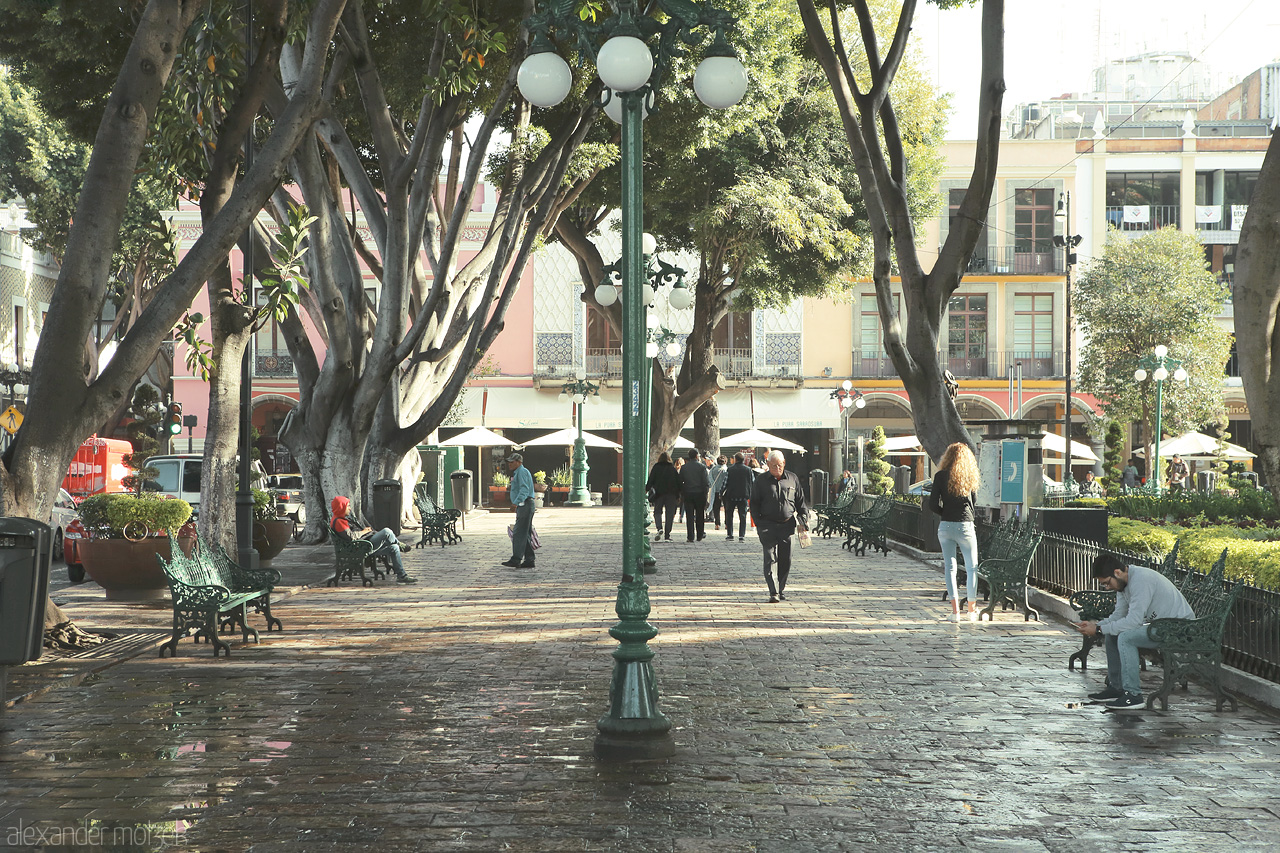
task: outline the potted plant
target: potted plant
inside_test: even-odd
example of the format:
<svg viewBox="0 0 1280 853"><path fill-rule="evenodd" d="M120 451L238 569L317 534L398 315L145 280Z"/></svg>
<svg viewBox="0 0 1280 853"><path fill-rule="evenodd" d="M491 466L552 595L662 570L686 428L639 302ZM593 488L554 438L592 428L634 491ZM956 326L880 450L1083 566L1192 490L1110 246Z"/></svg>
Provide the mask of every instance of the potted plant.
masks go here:
<svg viewBox="0 0 1280 853"><path fill-rule="evenodd" d="M608 501L609 505L621 505L622 485L619 483L610 483L608 487Z"/></svg>
<svg viewBox="0 0 1280 853"><path fill-rule="evenodd" d="M500 472L494 472L489 490L490 508L500 508L509 507L509 492L510 478L507 474Z"/></svg>
<svg viewBox="0 0 1280 853"><path fill-rule="evenodd" d="M100 494L87 497L80 504L80 516L88 537L78 542L78 553L86 574L104 588L107 598L113 600L141 600L162 598L167 588L167 581L155 557L170 554L170 536L177 536L182 549L190 554L195 538L194 526L188 523L192 512L190 504L183 500L149 496L137 497L127 494Z"/></svg>
<svg viewBox="0 0 1280 853"><path fill-rule="evenodd" d="M534 501L535 509L542 509L545 502L545 494L548 489L548 485L546 481L547 475L545 471L537 471L533 473L534 485Z"/></svg>
<svg viewBox="0 0 1280 853"><path fill-rule="evenodd" d="M283 506L277 506L272 493L252 487L251 491L254 501L253 547L259 552L260 566L270 566L272 561L286 546L293 532L294 524L293 520L285 515Z"/></svg>
<svg viewBox="0 0 1280 853"><path fill-rule="evenodd" d="M554 498L557 498L561 504L568 500L572 475L568 464L561 466L553 471L549 476L550 490Z"/></svg>

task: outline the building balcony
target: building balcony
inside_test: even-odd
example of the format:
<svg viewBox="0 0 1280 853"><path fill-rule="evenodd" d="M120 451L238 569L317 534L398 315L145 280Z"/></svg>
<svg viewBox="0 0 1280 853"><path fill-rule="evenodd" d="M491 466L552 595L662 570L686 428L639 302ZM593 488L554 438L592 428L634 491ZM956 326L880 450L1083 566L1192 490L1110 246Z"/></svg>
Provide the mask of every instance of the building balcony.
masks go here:
<svg viewBox="0 0 1280 853"><path fill-rule="evenodd" d="M1022 379L1065 378L1065 353L1061 351L989 351L985 357L949 358L942 353L938 355L940 365L951 372L957 379L1002 379L1007 377L1010 367L1022 366ZM853 379L885 378L896 377L897 372L887 355L865 355L861 357L854 353Z"/></svg>
<svg viewBox="0 0 1280 853"><path fill-rule="evenodd" d="M967 274L996 275L1041 275L1060 274L1065 272L1062 249L1049 246L1038 251L1014 246L984 247L978 246L966 269Z"/></svg>
<svg viewBox="0 0 1280 853"><path fill-rule="evenodd" d="M1180 207L1176 205L1125 205L1105 207L1105 216L1110 225L1123 232L1149 232L1165 227L1180 227Z"/></svg>
<svg viewBox="0 0 1280 853"><path fill-rule="evenodd" d="M725 380L732 381L767 380L781 377L798 378L801 374L798 359L779 364L776 359L759 368L754 364L753 351L748 348L716 349L713 354L713 362ZM585 352L585 371L588 378L605 381L620 381L622 376L622 352L620 348L588 348ZM574 366L554 357L537 360L534 370L535 378L550 381L560 378L568 380L574 375ZM664 352L658 356L664 368L678 367L683 359L683 353L673 357Z"/></svg>
<svg viewBox="0 0 1280 853"><path fill-rule="evenodd" d="M258 378L277 379L286 379L295 377L294 361L287 349L273 349L254 347L253 364L254 376Z"/></svg>

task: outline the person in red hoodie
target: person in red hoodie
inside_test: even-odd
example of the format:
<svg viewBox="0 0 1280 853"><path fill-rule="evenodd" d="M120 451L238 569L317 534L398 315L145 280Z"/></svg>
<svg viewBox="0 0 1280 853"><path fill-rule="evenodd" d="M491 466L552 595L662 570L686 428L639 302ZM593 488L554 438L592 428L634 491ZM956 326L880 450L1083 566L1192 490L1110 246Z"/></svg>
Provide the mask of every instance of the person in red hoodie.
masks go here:
<svg viewBox="0 0 1280 853"><path fill-rule="evenodd" d="M374 545L373 556L386 556L389 561L399 583L409 584L416 583L416 579L408 576L403 567L400 544L393 531L386 527L376 532L366 527L360 530L353 530L347 515L350 508L350 500L343 496L335 496L331 502L331 516L330 527L334 534L350 540L356 538L366 539Z"/></svg>

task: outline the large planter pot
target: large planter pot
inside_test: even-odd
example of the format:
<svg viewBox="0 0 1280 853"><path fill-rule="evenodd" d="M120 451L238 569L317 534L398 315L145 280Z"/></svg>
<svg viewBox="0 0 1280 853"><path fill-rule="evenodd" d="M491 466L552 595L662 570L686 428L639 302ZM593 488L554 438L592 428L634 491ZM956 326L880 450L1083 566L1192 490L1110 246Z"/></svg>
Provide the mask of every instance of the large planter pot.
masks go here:
<svg viewBox="0 0 1280 853"><path fill-rule="evenodd" d="M491 508L509 508L509 489L505 486L489 486L489 500Z"/></svg>
<svg viewBox="0 0 1280 853"><path fill-rule="evenodd" d="M570 487L566 486L552 486L550 489L551 498L549 500L551 504L562 506L568 500L570 492Z"/></svg>
<svg viewBox="0 0 1280 853"><path fill-rule="evenodd" d="M254 522L253 546L258 553L261 566L270 566L272 559L284 549L292 535L294 526L291 518L259 520Z"/></svg>
<svg viewBox="0 0 1280 853"><path fill-rule="evenodd" d="M164 598L168 588L167 581L156 558L157 554L168 557L170 553L170 541L167 536L161 535L134 542L126 539L102 539L82 540L78 545L78 553L86 575L104 588L107 600L136 601ZM180 538L179 543L185 553L190 553L194 544L193 540Z"/></svg>

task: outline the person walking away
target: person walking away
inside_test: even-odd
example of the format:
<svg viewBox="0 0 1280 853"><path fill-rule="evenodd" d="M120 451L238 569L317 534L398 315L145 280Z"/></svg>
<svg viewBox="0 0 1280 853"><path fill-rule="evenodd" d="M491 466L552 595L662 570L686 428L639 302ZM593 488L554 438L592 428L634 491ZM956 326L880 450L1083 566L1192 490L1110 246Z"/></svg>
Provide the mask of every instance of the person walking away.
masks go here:
<svg viewBox="0 0 1280 853"><path fill-rule="evenodd" d="M697 449L689 451L688 461L680 470L682 485L682 501L684 505L687 536L688 542L701 541L705 538L705 513L707 498L710 488L710 479L707 466L701 462Z"/></svg>
<svg viewBox="0 0 1280 853"><path fill-rule="evenodd" d="M523 467L523 458L521 453L513 453L506 459L510 472L509 500L516 511L516 519L511 536L512 550L512 558L500 564L512 568L535 568L535 555L530 541L533 528L533 517L535 513L533 479L527 468Z"/></svg>
<svg viewBox="0 0 1280 853"><path fill-rule="evenodd" d="M1117 593L1115 606L1110 616L1098 621L1072 622L1073 626L1084 636L1102 635L1107 658L1107 679L1103 690L1089 695L1089 701L1115 711L1139 710L1145 703L1140 687L1140 649L1151 646L1148 630L1151 621L1158 618L1195 618L1194 610L1172 582L1154 569L1126 564L1113 554L1102 553L1092 562L1091 573L1104 587Z"/></svg>
<svg viewBox="0 0 1280 853"><path fill-rule="evenodd" d="M402 547L393 531L389 527L374 531L369 528L354 530L348 517L350 502L346 496L335 496L331 502L331 513L330 528L334 534L350 541L358 538L367 540L375 546L370 556L387 558L398 583L415 584L417 580L409 576L403 567L402 555Z"/></svg>
<svg viewBox="0 0 1280 853"><path fill-rule="evenodd" d="M725 482L725 476L727 469L727 459L723 454L716 458L714 466L710 468L709 473L711 481L710 495L711 517L717 531L721 529L721 518L722 498Z"/></svg>
<svg viewBox="0 0 1280 853"><path fill-rule="evenodd" d="M682 485L679 475L668 454L663 451L652 468L646 483L646 493L650 495L654 513L655 530L654 541L664 538L670 542L670 535L677 504L680 498Z"/></svg>
<svg viewBox="0 0 1280 853"><path fill-rule="evenodd" d="M685 508L681 494L677 499L677 523L684 523L685 517ZM686 463L685 458L677 457L673 461L678 476Z"/></svg>
<svg viewBox="0 0 1280 853"><path fill-rule="evenodd" d="M960 622L960 603L956 583L956 551L960 551L963 557L966 571L968 612L970 621L978 621L976 605L977 583L977 538L975 526L976 512L976 490L979 484L979 469L973 453L966 444L959 442L950 445L944 453L939 470L934 477L928 505L939 517L938 535L947 587L952 606L949 622Z"/></svg>
<svg viewBox="0 0 1280 853"><path fill-rule="evenodd" d="M763 573L769 589L771 603L786 599L785 590L791 567L792 533L808 530L808 509L800 480L794 473L785 471L785 458L780 451L771 451L766 458L766 473L756 478L752 488L750 510L763 550ZM777 566L777 583L775 587L772 567Z"/></svg>
<svg viewBox="0 0 1280 853"><path fill-rule="evenodd" d="M1169 464L1167 472L1167 478L1169 490L1175 492L1184 490L1186 480L1189 475L1188 467L1179 455L1175 454Z"/></svg>
<svg viewBox="0 0 1280 853"><path fill-rule="evenodd" d="M744 541L747 522L747 509L755 477L754 471L745 464L745 456L741 451L734 455L734 464L726 469L722 501L725 512L726 541L733 541L733 522L735 510L738 515L739 524L738 531L738 541Z"/></svg>

